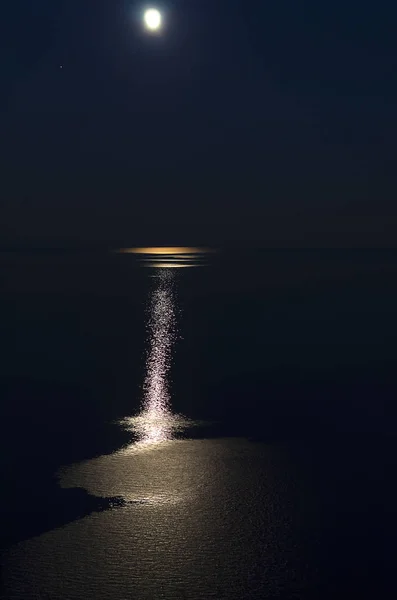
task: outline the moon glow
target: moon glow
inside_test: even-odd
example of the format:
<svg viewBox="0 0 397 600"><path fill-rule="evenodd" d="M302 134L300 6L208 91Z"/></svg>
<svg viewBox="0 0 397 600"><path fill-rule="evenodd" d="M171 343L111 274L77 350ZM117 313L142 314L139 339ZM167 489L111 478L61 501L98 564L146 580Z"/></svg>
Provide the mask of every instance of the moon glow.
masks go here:
<svg viewBox="0 0 397 600"><path fill-rule="evenodd" d="M162 24L162 16L160 12L156 9L147 9L144 14L144 21L147 29L151 31L156 31L160 29Z"/></svg>

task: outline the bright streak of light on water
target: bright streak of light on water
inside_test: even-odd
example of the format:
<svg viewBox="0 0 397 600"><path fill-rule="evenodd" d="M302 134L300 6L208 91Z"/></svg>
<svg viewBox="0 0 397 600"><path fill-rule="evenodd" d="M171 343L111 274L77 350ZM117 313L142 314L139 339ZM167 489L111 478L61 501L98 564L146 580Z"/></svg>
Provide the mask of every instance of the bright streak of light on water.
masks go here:
<svg viewBox="0 0 397 600"><path fill-rule="evenodd" d="M144 395L141 413L135 417L128 418L123 421L123 425L135 433L138 445L143 446L152 445L171 440L177 430L183 429L188 423L183 417L173 414L170 407L169 374L172 361L172 352L176 338L176 307L174 295L175 276L171 270L160 269L156 278L156 286L152 293L150 301L148 326L149 342L149 348L146 361L146 373L144 385Z"/></svg>
<svg viewBox="0 0 397 600"><path fill-rule="evenodd" d="M120 254L135 255L138 261L141 266L162 269L186 268L206 266L208 255L215 253L214 249L202 247L167 247L152 247L122 248L116 251Z"/></svg>
<svg viewBox="0 0 397 600"><path fill-rule="evenodd" d="M166 255L180 255L201 254L210 252L210 250L206 248L192 247L140 247L136 248L124 248L119 251L122 253L144 255L158 255L162 256Z"/></svg>

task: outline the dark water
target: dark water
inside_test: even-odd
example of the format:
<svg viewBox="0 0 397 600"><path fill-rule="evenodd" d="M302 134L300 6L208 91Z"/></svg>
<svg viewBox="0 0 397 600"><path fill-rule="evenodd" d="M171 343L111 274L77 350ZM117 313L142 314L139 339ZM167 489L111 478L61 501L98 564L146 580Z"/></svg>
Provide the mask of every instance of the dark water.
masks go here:
<svg viewBox="0 0 397 600"><path fill-rule="evenodd" d="M2 282L1 479L2 590L5 598L138 598L283 598L392 597L396 590L393 572L395 560L396 468L397 251L241 251L217 253L146 257L106 252L10 253L1 255Z"/></svg>

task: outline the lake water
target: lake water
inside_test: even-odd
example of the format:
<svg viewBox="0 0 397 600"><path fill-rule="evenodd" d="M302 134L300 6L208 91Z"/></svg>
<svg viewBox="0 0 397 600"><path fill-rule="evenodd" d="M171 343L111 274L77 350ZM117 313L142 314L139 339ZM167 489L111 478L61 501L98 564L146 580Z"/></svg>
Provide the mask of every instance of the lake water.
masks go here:
<svg viewBox="0 0 397 600"><path fill-rule="evenodd" d="M396 493L396 429L397 251L200 251L190 248L148 251L3 253L1 260L2 286L3 375L1 380L2 588L4 598L73 599L201 599L282 598L393 597L396 587L394 581Z"/></svg>

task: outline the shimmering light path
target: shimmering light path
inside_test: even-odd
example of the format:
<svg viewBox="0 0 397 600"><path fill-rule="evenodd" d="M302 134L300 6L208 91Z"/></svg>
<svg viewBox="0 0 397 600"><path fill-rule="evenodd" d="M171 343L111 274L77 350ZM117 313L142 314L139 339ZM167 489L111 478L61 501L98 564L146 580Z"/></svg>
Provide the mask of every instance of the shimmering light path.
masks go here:
<svg viewBox="0 0 397 600"><path fill-rule="evenodd" d="M150 300L148 325L149 341L149 348L146 363L146 373L144 385L144 395L141 412L138 416L125 419L122 423L136 434L139 446L160 443L172 439L175 431L184 427L188 423L185 419L177 415L172 414L170 406L170 397L168 377L172 361L172 352L176 337L176 308L174 296L175 276L174 272L168 269L159 269L155 278L156 286L152 293Z"/></svg>

